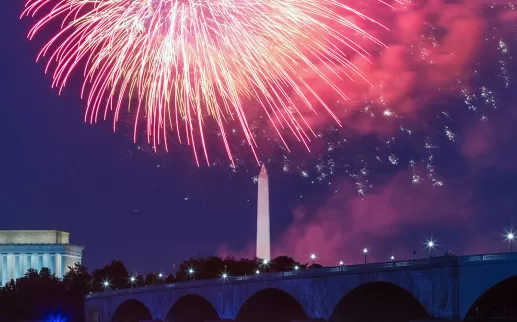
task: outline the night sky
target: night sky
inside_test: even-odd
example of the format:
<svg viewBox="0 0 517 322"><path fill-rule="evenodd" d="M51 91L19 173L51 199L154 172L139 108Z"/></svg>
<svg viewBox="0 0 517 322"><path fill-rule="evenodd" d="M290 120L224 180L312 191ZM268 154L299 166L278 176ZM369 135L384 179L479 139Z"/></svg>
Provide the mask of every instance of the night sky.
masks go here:
<svg viewBox="0 0 517 322"><path fill-rule="evenodd" d="M345 130L329 135L330 121L318 127L325 133L310 153L298 148L289 155L277 149L265 149L263 155L270 173L272 243L274 254L285 253L305 262L312 251L317 254L321 263L359 263L362 259L362 248L368 246L373 260L386 260L393 254L398 258L409 258L414 250L423 257L426 238L436 238L440 254L450 250L457 254L506 251L503 233L511 228L517 218L517 115L514 79L516 67L513 51L517 45L514 10L501 14L473 7L479 1L470 1L472 7L459 4L452 11L469 13L468 23L456 17L440 23L430 14L424 18L433 21L436 38L428 36L433 33L424 27L415 31L438 43L437 50L456 54L457 59L437 61L427 65L424 80L407 79L400 69L422 75L422 66L393 54L388 64L380 61L367 71L376 79L384 77L385 86L391 83L408 90L385 96L391 101L390 109L405 117L383 121L382 113L376 118L366 116L365 105L354 104L358 117L344 121ZM37 52L52 29L28 42L26 35L34 19L19 20L24 1L6 1L1 12L2 111L0 177L0 199L1 229L61 229L71 233L71 242L85 245L84 265L95 269L114 259L121 259L134 272L169 271L188 256L231 253L239 256L253 253L256 219L256 185L253 179L260 169L245 152L235 172L222 157L211 167L198 168L185 146L173 146L171 152L154 154L144 142L133 144L131 126L123 124L113 133L111 119L91 125L84 122L84 102L79 97L81 74L76 75L60 96L51 86L51 75L44 75L45 61L35 63ZM401 45L401 32L387 41L397 50L410 48L409 41ZM450 12L441 1L428 1L439 12ZM463 88L468 88L477 99L469 102ZM402 29L408 31L422 20L418 18ZM458 74L464 75L463 87L457 85Z"/></svg>

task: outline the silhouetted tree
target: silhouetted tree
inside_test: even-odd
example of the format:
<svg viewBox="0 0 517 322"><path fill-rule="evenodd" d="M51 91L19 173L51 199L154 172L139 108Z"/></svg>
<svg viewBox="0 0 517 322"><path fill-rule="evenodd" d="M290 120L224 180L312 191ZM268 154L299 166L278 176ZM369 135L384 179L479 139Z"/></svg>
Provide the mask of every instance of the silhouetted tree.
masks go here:
<svg viewBox="0 0 517 322"><path fill-rule="evenodd" d="M231 274L234 275L240 276L245 275L255 274L255 272L259 269L262 262L257 258L250 259L242 258L238 261L237 266L237 268L235 272L231 271Z"/></svg>
<svg viewBox="0 0 517 322"><path fill-rule="evenodd" d="M277 272L292 271L296 266L300 269L301 264L297 262L292 258L288 256L278 256L271 261L270 266L272 271Z"/></svg>
<svg viewBox="0 0 517 322"><path fill-rule="evenodd" d="M301 265L293 259L287 256L280 256L265 265L261 259L257 258L248 259L242 258L238 260L231 256L222 259L216 256L208 256L204 257L189 258L179 265L179 271L175 274L161 275L154 273L147 274L144 279L143 275L134 276L133 280L124 264L120 261L114 261L100 269L93 270L91 276L84 265L76 264L65 274L62 281L58 278L47 268L43 268L39 271L32 269L27 270L23 277L15 281L11 280L0 291L0 322L17 322L25 320L40 320L58 316L66 316L68 321L84 322L84 296L89 293L103 291L105 281L109 281L109 289L117 289L166 283L172 283L195 279L205 279L220 278L222 274L226 273L230 276L238 276L254 274L258 268L263 272L273 271L278 272L293 270L295 265L302 269L306 268L307 264ZM321 267L321 265L314 264L310 267Z"/></svg>
<svg viewBox="0 0 517 322"><path fill-rule="evenodd" d="M66 298L65 307L67 312L70 312L70 321L82 321L84 317L83 310L84 312L84 296L91 291L92 279L85 266L76 263L73 267L69 267L69 271L65 275L63 279L63 283L66 289Z"/></svg>
<svg viewBox="0 0 517 322"><path fill-rule="evenodd" d="M93 282L92 287L94 291L100 291L104 289L104 282L108 281L110 289L121 289L130 287L130 276L128 270L122 262L117 260L113 260L110 264L101 269L94 270L92 274Z"/></svg>
<svg viewBox="0 0 517 322"><path fill-rule="evenodd" d="M180 264L179 270L176 275L176 280L179 281L189 280L204 279L208 279L217 278L221 276L225 270L228 270L227 265L233 265L232 259L228 258L225 263L221 258L214 256L209 256L207 257L189 258Z"/></svg>
<svg viewBox="0 0 517 322"><path fill-rule="evenodd" d="M156 283L158 279L157 274L152 273L148 273L146 276L145 280L145 284L147 285L151 285L158 284Z"/></svg>
<svg viewBox="0 0 517 322"><path fill-rule="evenodd" d="M158 273L148 273L145 278L144 280L144 284L147 285L153 285L162 284L166 283L167 277L162 274ZM175 280L174 275L170 275L173 277L173 281L169 283L173 283Z"/></svg>
<svg viewBox="0 0 517 322"><path fill-rule="evenodd" d="M134 286L146 286L145 280L143 276L141 275L137 275L135 278L133 285Z"/></svg>
<svg viewBox="0 0 517 322"><path fill-rule="evenodd" d="M65 285L67 290L77 293L85 294L89 292L91 288L92 278L85 267L81 264L76 263L73 267L69 267L69 271L64 275L63 282Z"/></svg>
<svg viewBox="0 0 517 322"><path fill-rule="evenodd" d="M174 283L176 282L176 278L174 274L171 273L170 275L169 273L165 279L165 283L169 284Z"/></svg>
<svg viewBox="0 0 517 322"><path fill-rule="evenodd" d="M65 304L66 294L66 289L64 284L47 268L43 268L38 272L30 268L25 275L16 281L16 293L15 297L19 303L23 303L23 307L16 307L16 312L15 314L26 320L37 320L49 314L58 313L63 312Z"/></svg>

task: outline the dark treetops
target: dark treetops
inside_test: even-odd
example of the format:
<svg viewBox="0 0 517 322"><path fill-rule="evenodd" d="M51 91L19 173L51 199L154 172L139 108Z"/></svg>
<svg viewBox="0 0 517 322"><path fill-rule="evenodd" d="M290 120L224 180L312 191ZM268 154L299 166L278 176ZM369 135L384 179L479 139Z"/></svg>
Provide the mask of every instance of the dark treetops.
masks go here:
<svg viewBox="0 0 517 322"><path fill-rule="evenodd" d="M248 259L236 259L230 256L223 259L216 256L207 256L187 259L181 264L175 274L171 273L167 274L161 272L149 273L145 275L132 274L121 261L115 260L102 268L93 270L91 273L82 265L76 263L62 279L57 278L48 268L42 268L39 272L30 268L21 279L12 280L0 289L0 321L10 322L28 320L40 320L56 315L66 317L71 321L83 321L84 317L83 308L84 296L89 293L108 290L177 282L192 280L219 278L224 274L231 276L239 276L255 274L259 272L277 272L290 271L294 269L304 269L322 266L316 263L308 264L302 264L287 256L280 256L268 262L258 258Z"/></svg>

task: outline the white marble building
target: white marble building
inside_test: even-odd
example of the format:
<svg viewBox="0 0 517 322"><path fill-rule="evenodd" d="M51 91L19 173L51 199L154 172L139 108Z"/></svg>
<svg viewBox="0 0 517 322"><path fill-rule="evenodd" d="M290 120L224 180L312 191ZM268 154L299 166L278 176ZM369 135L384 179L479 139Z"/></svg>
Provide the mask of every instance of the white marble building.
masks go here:
<svg viewBox="0 0 517 322"><path fill-rule="evenodd" d="M29 268L40 270L43 267L48 267L57 277L62 278L67 271L69 266L73 266L76 263L81 263L82 257L83 246L69 244L69 233L55 230L0 230L0 286L3 286L12 279L15 280L25 274Z"/></svg>

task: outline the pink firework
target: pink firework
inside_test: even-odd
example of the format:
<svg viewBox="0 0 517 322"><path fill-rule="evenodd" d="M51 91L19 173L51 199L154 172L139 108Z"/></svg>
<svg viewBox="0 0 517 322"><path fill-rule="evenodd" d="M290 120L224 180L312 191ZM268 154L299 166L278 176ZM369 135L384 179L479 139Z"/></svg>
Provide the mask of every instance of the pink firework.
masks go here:
<svg viewBox="0 0 517 322"><path fill-rule="evenodd" d="M29 33L30 40L44 26L56 20L63 26L43 47L37 58L50 54L46 70L53 66L53 86L63 90L74 68L85 66L81 96L87 98L86 121L96 122L101 112L106 119L109 110L114 112L114 128L123 107L131 108L136 104L135 141L139 117L145 116L148 140L155 148L163 142L167 150L168 132L175 132L178 139L191 145L198 165L200 147L208 165L205 123L209 117L217 123L229 160L233 165L234 159L228 137L229 121L238 122L257 162L257 144L250 128L249 101L257 102L286 146L282 133L286 129L307 147L313 132L301 112L300 107L316 114L320 110L330 115L339 123L329 107L301 75L302 71L319 77L327 83L330 89L346 100L346 94L325 75L330 70L334 77L365 78L361 71L348 60L345 51L355 53L367 58L367 52L352 37L359 36L382 46L381 42L354 23L352 19L360 19L379 24L375 21L337 0L29 0L22 15L34 16L39 12L43 13ZM295 95L302 106L294 104Z"/></svg>

